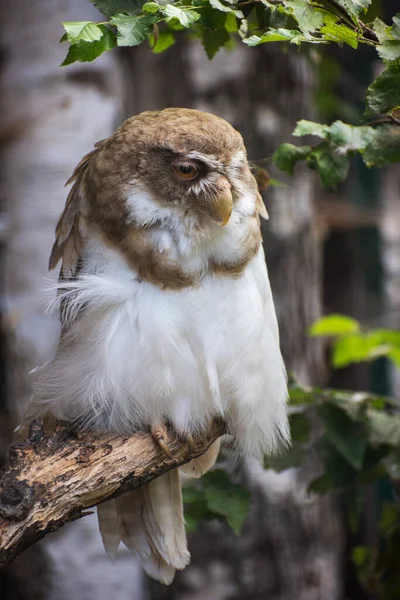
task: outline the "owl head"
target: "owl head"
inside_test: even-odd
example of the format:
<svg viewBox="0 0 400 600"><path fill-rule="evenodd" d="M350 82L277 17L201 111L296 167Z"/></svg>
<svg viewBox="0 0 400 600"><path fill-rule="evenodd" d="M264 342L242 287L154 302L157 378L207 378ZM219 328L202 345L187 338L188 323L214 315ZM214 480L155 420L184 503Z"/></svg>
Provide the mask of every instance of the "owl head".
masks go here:
<svg viewBox="0 0 400 600"><path fill-rule="evenodd" d="M266 216L266 212L249 166L242 137L228 122L214 115L191 109L171 108L160 111L144 112L127 120L113 135L97 144L94 150L84 157L77 167L70 181L75 182L67 200L66 208L58 226L57 239L50 263L52 267L64 253L63 247L73 226L72 219L78 206L80 214L93 226L97 226L114 244L122 241L138 246L140 235L136 232L167 225L175 232L177 223L208 235L211 231L218 235L221 230L247 217ZM79 246L79 223L76 229L74 247Z"/></svg>

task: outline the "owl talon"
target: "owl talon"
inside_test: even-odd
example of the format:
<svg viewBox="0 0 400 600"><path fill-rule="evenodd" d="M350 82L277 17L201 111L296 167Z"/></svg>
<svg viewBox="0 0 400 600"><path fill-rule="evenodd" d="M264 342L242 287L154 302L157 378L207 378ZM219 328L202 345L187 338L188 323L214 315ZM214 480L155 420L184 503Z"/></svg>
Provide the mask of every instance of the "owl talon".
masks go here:
<svg viewBox="0 0 400 600"><path fill-rule="evenodd" d="M186 440L185 440L188 446L189 450L189 451L192 455L196 450L196 446L192 435L190 434L189 433L186 437Z"/></svg>
<svg viewBox="0 0 400 600"><path fill-rule="evenodd" d="M173 459L173 455L166 441L165 440L167 436L167 431L165 426L161 425L162 426L153 427L151 430L151 434L155 443L161 448L164 453L168 458Z"/></svg>

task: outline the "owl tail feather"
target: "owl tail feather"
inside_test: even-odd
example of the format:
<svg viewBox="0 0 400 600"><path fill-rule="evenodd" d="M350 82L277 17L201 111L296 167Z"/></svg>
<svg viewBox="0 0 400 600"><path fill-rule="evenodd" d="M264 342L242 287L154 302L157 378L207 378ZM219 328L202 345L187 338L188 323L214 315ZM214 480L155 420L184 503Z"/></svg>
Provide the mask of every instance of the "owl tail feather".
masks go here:
<svg viewBox="0 0 400 600"><path fill-rule="evenodd" d="M181 487L178 470L174 469L136 490L98 506L99 527L107 554L114 560L121 540L149 575L167 585L172 582L176 569L183 569L190 561L190 555L188 551L184 523Z"/></svg>

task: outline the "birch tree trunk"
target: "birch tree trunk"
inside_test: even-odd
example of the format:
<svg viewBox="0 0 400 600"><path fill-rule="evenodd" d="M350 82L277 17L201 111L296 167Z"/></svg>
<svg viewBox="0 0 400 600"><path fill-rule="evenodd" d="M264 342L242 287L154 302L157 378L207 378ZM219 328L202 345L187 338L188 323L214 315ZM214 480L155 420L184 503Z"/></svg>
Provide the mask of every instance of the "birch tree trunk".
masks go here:
<svg viewBox="0 0 400 600"><path fill-rule="evenodd" d="M385 276L385 290L386 309L388 317L385 326L395 329L399 329L400 315L400 233L399 229L400 217L400 177L397 168L394 166L387 170L384 176L382 194L383 206L381 226L381 233L383 240L383 257ZM390 369L390 376L391 392L396 398L400 398L400 370L392 366Z"/></svg>
<svg viewBox="0 0 400 600"><path fill-rule="evenodd" d="M193 563L176 577L174 584L169 589L150 582L152 598L174 600L257 600L336 600L341 598L341 562L343 547L341 523L332 498L307 497L306 485L319 468L311 459L301 471L276 475L247 462L242 472L242 478L253 491L253 508L241 537L237 538L221 523L209 523L189 539ZM273 46L250 49L240 46L232 52L220 52L209 62L200 44L182 38L166 54L152 56L145 47L127 51L124 56L127 80L125 116L145 110L174 106L185 106L209 111L224 117L242 132L251 160L270 157L280 143L288 140L297 120L301 118L312 118L312 93L313 85L310 64L296 51L285 54ZM273 188L264 195L271 220L263 225L266 256L280 324L283 351L288 369L295 371L304 382L320 382L324 372L322 347L306 338L306 329L320 314L320 260L321 248L314 223L315 179L313 173L300 169L286 187Z"/></svg>
<svg viewBox="0 0 400 600"><path fill-rule="evenodd" d="M66 195L64 185L76 164L95 142L109 135L120 122L120 87L116 53L110 53L93 63L59 68L68 46L59 42L62 32L61 21L91 19L98 20L100 15L87 0L15 0L11 2L1 0L3 25L1 85L1 177L5 291L2 300L7 348L7 407L15 424L30 395L29 371L49 358L58 337L58 324L44 315L44 280L50 278L47 269L49 252L53 243L55 224L64 206ZM19 599L90 600L94 598L108 600L114 595L120 600L141 598L134 561L123 560L114 567L103 551L95 515L64 528L20 557L1 578L1 595L9 600Z"/></svg>

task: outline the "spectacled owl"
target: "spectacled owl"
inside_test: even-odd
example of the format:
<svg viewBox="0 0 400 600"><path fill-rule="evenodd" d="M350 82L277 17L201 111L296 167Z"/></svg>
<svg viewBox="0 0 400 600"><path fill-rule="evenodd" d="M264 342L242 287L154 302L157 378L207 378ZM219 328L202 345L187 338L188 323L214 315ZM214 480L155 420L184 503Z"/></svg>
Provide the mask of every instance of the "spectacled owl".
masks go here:
<svg viewBox="0 0 400 600"><path fill-rule="evenodd" d="M112 136L100 142L81 160L68 183L73 183L56 229L56 239L50 258L50 269L62 261L58 296L62 334L54 358L40 369L29 414L31 418L48 414L74 423L77 428L128 434L150 427L156 441L168 452L160 433L167 421L184 440L207 429L213 419L222 417L238 454L259 457L274 450L289 438L286 408L287 390L285 369L280 350L278 327L262 245L259 218L268 216L248 162L242 136L222 118L195 110L173 108L143 113L128 119ZM176 569L183 569L190 560L185 533L179 472L177 468L134 491L125 494L98 507L100 529L107 552L114 558L121 540L151 577L170 584ZM193 460L181 470L197 477L213 466L220 446L217 442L201 457Z"/></svg>

